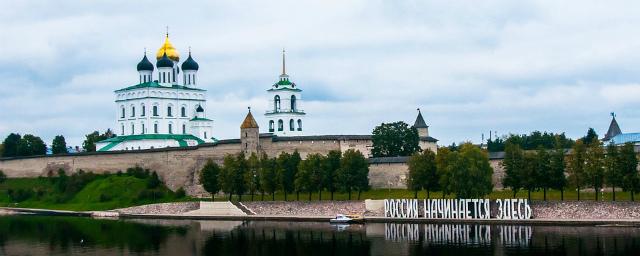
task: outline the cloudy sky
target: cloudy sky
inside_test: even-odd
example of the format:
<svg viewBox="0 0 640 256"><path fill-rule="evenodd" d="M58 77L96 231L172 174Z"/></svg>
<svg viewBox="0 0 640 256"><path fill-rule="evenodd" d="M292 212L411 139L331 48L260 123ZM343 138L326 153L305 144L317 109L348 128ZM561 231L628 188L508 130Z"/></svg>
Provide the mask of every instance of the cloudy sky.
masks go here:
<svg viewBox="0 0 640 256"><path fill-rule="evenodd" d="M135 67L146 47L153 55L162 44L166 25L170 28L171 41L185 57L190 47L200 66L199 85L208 90L208 114L214 121L215 136L219 138L238 138L240 124L249 105L257 113L264 113L267 106L266 91L279 75L281 49L286 47L288 74L303 89L304 109L308 114L305 127L309 134L367 134L379 123L402 120L413 124L417 107L421 108L433 136L443 144L468 140L480 143L481 135L497 129L498 134L527 133L534 130L564 132L571 137L580 137L592 126L600 134L605 133L610 119L609 112L616 111L623 132L640 132L640 1L535 1L224 1L15 1L0 10L0 138L11 132L34 133L50 143L54 135L63 134L71 145L81 145L84 134L114 126L116 115L113 90L137 83L138 77ZM267 123L261 114L256 116L263 129Z"/></svg>

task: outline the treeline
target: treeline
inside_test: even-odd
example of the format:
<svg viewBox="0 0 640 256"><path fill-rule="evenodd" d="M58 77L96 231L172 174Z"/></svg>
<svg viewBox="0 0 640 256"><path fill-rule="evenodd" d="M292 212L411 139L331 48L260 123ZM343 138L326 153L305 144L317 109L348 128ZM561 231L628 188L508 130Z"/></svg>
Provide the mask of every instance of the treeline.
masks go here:
<svg viewBox="0 0 640 256"><path fill-rule="evenodd" d="M408 165L409 172L407 179L407 189L414 191L414 197L417 198L418 191L422 190L426 190L428 199L432 191L442 191L443 198L447 195L454 194L459 198L480 198L492 192L493 188L492 178L493 170L490 165L487 153L471 143L464 143L455 150L445 147L438 148L437 154L430 150L425 150L419 153L416 153L409 158Z"/></svg>
<svg viewBox="0 0 640 256"><path fill-rule="evenodd" d="M561 200L564 200L564 190L570 186L576 189L578 200L580 200L580 190L584 188L593 188L595 192L595 200L598 201L598 194L604 186L610 186L613 190L613 200L616 201L616 188L620 188L624 191L630 192L631 200L634 200L634 194L640 187L640 178L637 170L638 160L632 143L628 143L621 146L609 145L605 147L595 136L587 136L574 143L570 150L565 150L563 143L557 143L553 149L549 150L541 146L536 151L526 151L519 144L506 143L504 160L502 164L505 170L505 176L503 180L503 185L510 188L515 195L519 190L524 189L528 191L529 199L532 191L543 190L545 201L548 188L561 191ZM587 143L584 139L590 139Z"/></svg>
<svg viewBox="0 0 640 256"><path fill-rule="evenodd" d="M361 152L350 149L343 154L339 151L330 151L327 155L311 154L302 160L297 150L291 153L282 152L278 157L270 158L265 154L260 155L252 154L248 157L243 153L225 155L222 166L209 159L200 173L199 180L205 190L214 196L221 191L228 196L230 201L234 194L241 202L243 194L249 194L252 201L258 193L263 201L266 194L271 196L272 200L275 200L275 193L280 192L284 194L284 199L287 200L288 195L295 194L298 201L301 193L307 193L310 201L312 192L318 192L318 200L322 200L322 191L329 192L332 200L336 191L347 192L350 201L353 192L358 192L358 200L361 192L369 190L368 170L368 162Z"/></svg>
<svg viewBox="0 0 640 256"><path fill-rule="evenodd" d="M536 150L540 148L551 149L555 148L557 142L563 148L571 148L575 143L575 141L569 138L568 139L564 133L557 134L545 132L535 131L528 134L524 134L520 135L516 134L510 134L510 135L487 140L487 150L490 152L500 152L505 151L507 144L514 144L525 150Z"/></svg>
<svg viewBox="0 0 640 256"><path fill-rule="evenodd" d="M0 156L5 157L15 157L26 156L43 155L47 154L47 144L38 136L27 134L23 136L18 133L10 133L3 141L0 145ZM96 143L103 140L115 137L115 135L109 129L102 134L97 131L87 134L83 143L83 149L87 152L92 152L96 151ZM52 141L50 150L52 154L62 154L69 153L65 137L61 135L56 135Z"/></svg>

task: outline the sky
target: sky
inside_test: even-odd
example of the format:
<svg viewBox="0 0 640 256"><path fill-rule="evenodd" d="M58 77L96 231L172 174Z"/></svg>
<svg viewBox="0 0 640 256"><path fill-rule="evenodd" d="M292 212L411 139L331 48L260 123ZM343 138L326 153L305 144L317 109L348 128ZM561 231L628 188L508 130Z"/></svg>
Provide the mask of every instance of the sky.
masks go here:
<svg viewBox="0 0 640 256"><path fill-rule="evenodd" d="M68 145L81 145L85 134L114 127L117 114L113 91L138 83L136 67L146 49L152 57L163 42L167 25L171 41L185 60L190 46L194 58L199 64L199 86L207 90L207 114L214 122L214 137L222 139L239 137L239 127L250 105L262 131L266 132L267 89L277 81L281 68L281 52L284 47L287 53L287 73L303 92L302 108L307 113L305 127L307 134L369 134L376 125L385 122L404 121L412 125L420 107L432 135L443 145L464 141L479 142L493 130L499 135L536 131L564 132L571 138L582 137L591 126L601 135L605 133L611 118L609 112L615 112L623 133L640 131L640 7L640 1L261 1L14 1L0 10L0 137L16 132L41 136L49 145L55 135L65 135Z"/></svg>

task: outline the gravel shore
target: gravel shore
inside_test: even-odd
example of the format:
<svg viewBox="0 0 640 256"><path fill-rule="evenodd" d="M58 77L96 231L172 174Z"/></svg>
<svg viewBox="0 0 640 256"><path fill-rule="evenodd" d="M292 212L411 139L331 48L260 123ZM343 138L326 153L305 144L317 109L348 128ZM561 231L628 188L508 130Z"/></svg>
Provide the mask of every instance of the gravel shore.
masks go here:
<svg viewBox="0 0 640 256"><path fill-rule="evenodd" d="M532 204L533 218L538 219L640 219L640 202L606 202L584 201L536 201Z"/></svg>
<svg viewBox="0 0 640 256"><path fill-rule="evenodd" d="M244 205L254 211L258 215L282 215L313 216L334 216L339 213L344 214L351 214L349 213L362 214L365 212L365 206L364 201L314 201L310 202L306 201L290 201L286 202L278 201L273 202L269 201L267 202L243 202Z"/></svg>
<svg viewBox="0 0 640 256"><path fill-rule="evenodd" d="M117 209L114 211L125 214L179 214L199 209L199 202L178 202L176 203L164 203L144 205L125 208Z"/></svg>

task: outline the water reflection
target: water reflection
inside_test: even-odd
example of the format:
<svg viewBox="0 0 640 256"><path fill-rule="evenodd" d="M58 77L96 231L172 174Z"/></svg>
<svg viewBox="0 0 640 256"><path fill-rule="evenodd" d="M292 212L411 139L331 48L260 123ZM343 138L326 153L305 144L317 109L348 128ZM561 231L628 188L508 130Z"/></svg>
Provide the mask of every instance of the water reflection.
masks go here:
<svg viewBox="0 0 640 256"><path fill-rule="evenodd" d="M467 254L472 255L596 255L635 254L640 248L640 229L635 227L566 227L544 226L448 224L413 224L377 223L362 225L331 225L327 223L310 223L268 222L165 220L97 220L85 218L29 216L0 217L0 255L42 255L95 254L186 255L420 255L426 254L451 255Z"/></svg>

